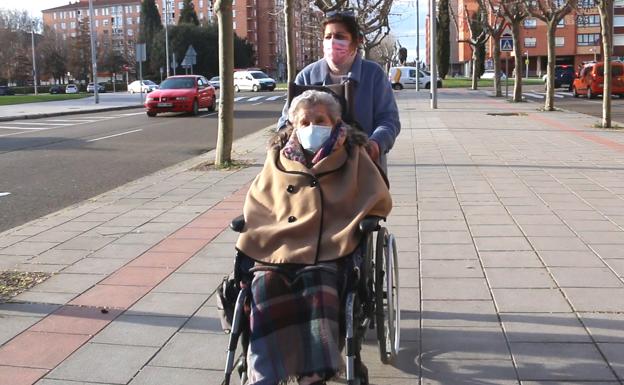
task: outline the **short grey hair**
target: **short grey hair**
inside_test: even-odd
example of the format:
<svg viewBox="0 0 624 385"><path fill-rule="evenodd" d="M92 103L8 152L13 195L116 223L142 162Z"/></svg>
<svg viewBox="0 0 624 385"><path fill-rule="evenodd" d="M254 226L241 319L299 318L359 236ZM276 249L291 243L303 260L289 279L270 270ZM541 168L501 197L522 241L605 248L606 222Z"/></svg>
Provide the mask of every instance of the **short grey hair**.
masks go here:
<svg viewBox="0 0 624 385"><path fill-rule="evenodd" d="M316 90L307 90L293 99L288 110L288 117L290 122L293 123L296 115L301 108L304 108L317 105L324 105L326 108L333 122L337 122L341 118L342 110L341 106L337 99L332 95L330 93Z"/></svg>

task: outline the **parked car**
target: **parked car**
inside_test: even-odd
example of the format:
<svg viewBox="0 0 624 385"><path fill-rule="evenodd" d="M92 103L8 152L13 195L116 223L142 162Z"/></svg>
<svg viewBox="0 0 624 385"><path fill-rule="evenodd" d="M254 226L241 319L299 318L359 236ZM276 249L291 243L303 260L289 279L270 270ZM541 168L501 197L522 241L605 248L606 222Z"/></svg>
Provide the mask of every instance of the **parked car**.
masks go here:
<svg viewBox="0 0 624 385"><path fill-rule="evenodd" d="M65 87L64 87L61 85L52 85L51 87L50 85L49 92L51 94L60 94L65 93Z"/></svg>
<svg viewBox="0 0 624 385"><path fill-rule="evenodd" d="M589 100L603 93L604 75L604 62L587 63L578 74L573 83L572 88L573 96L586 95ZM619 95L622 99L624 96L624 63L615 61L611 63L612 68L611 93Z"/></svg>
<svg viewBox="0 0 624 385"><path fill-rule="evenodd" d="M485 70L483 74L480 78L481 79L494 79L495 77L495 71L492 69L487 69L489 70ZM501 70L500 75L500 80L506 80L507 78L507 76Z"/></svg>
<svg viewBox="0 0 624 385"><path fill-rule="evenodd" d="M145 105L148 117L153 117L162 112L191 112L194 116L198 114L199 109L206 108L210 111L214 111L216 106L216 101L215 90L205 77L198 75L183 75L179 76L171 76L161 83L160 88L151 92L146 98Z"/></svg>
<svg viewBox="0 0 624 385"><path fill-rule="evenodd" d="M219 76L215 76L208 80L209 84L211 84L215 89L219 89L220 87L220 78Z"/></svg>
<svg viewBox="0 0 624 385"><path fill-rule="evenodd" d="M89 83L87 86L87 89L86 89L88 93L94 93L94 88L95 88L93 83ZM99 83L98 84L98 93L102 93L106 92L105 86Z"/></svg>
<svg viewBox="0 0 624 385"><path fill-rule="evenodd" d="M140 80L137 80L129 84L128 88L128 92L132 93L132 94L141 92L141 87L143 91L143 93L148 93L159 88L157 84L150 80L143 80L143 81L142 85Z"/></svg>
<svg viewBox="0 0 624 385"><path fill-rule="evenodd" d="M14 95L14 90L7 86L0 86L0 95Z"/></svg>
<svg viewBox="0 0 624 385"><path fill-rule="evenodd" d="M276 86L276 81L263 72L256 70L244 70L234 72L234 88L236 92L240 92L242 90L248 90L256 92L263 90L273 91Z"/></svg>
<svg viewBox="0 0 624 385"><path fill-rule="evenodd" d="M79 92L78 88L76 84L68 84L65 89L65 93L68 94L74 94Z"/></svg>
<svg viewBox="0 0 624 385"><path fill-rule="evenodd" d="M575 78L575 73L573 65L555 65L554 86L556 88L567 87L571 92L573 83ZM546 85L547 79L547 73L541 77Z"/></svg>
<svg viewBox="0 0 624 385"><path fill-rule="evenodd" d="M418 73L419 88L424 88L429 89L430 87L431 77L429 72L424 70L420 70L415 67L402 66L400 67L391 67L388 74L388 79L391 83L393 89L398 90L405 88L416 88L417 74ZM437 87L440 88L443 86L441 79L437 79Z"/></svg>

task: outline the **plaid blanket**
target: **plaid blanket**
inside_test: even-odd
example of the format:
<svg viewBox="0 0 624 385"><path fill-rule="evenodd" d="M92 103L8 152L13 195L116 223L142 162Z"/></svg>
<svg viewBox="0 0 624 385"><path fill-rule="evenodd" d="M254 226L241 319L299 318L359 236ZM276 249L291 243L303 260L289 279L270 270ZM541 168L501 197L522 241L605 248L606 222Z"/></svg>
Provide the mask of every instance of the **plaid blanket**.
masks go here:
<svg viewBox="0 0 624 385"><path fill-rule="evenodd" d="M250 321L250 340L247 359L249 379L249 384L264 385L272 385L293 380L301 376L317 374L325 378L332 378L343 368L339 323L340 309L339 289L342 283L342 265L334 262L304 267L296 267L256 265L251 286Z"/></svg>

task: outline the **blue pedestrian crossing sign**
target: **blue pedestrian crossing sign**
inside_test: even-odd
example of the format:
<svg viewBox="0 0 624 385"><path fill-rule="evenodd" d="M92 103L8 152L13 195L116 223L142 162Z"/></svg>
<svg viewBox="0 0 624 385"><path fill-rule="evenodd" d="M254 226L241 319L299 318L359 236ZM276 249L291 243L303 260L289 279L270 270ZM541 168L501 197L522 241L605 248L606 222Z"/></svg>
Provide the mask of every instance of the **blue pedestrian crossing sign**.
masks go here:
<svg viewBox="0 0 624 385"><path fill-rule="evenodd" d="M513 51L513 39L514 38L505 36L500 38L500 50L503 52L509 52Z"/></svg>

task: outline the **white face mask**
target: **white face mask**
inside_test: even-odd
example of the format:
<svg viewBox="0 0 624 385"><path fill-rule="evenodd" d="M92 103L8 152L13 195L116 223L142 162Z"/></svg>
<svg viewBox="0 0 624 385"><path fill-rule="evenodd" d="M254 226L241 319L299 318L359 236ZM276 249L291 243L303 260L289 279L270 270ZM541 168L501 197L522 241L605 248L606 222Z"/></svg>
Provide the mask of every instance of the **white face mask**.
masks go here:
<svg viewBox="0 0 624 385"><path fill-rule="evenodd" d="M312 125L307 126L298 128L296 133L300 143L304 149L314 153L321 147L330 136L331 134L332 127L328 126L318 125Z"/></svg>

